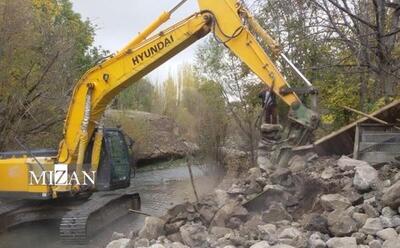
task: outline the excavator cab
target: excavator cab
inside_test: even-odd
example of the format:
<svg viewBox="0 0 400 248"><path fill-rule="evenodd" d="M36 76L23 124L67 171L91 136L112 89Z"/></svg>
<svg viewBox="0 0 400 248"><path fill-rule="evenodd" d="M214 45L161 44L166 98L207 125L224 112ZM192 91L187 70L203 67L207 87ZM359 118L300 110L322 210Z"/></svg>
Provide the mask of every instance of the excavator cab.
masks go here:
<svg viewBox="0 0 400 248"><path fill-rule="evenodd" d="M118 128L106 128L104 131L99 166L96 175L95 187L97 191L107 191L116 189L129 187L130 183L132 159L130 149L133 143L129 137L126 137L124 133ZM94 141L94 138L89 144L86 156L85 167L86 171L90 171L90 163L91 153Z"/></svg>

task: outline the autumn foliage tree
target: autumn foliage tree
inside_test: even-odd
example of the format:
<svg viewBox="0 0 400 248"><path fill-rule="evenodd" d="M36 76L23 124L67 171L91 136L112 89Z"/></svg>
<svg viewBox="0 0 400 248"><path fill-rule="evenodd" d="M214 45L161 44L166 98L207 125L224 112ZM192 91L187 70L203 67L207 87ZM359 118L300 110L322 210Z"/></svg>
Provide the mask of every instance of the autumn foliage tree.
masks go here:
<svg viewBox="0 0 400 248"><path fill-rule="evenodd" d="M69 0L0 0L0 150L21 148L15 145L14 139L18 138L31 147L56 147L62 133L62 126L72 89L82 73L86 71L101 54L99 50L91 47L93 42L94 28L88 21L83 21L79 15L73 11Z"/></svg>

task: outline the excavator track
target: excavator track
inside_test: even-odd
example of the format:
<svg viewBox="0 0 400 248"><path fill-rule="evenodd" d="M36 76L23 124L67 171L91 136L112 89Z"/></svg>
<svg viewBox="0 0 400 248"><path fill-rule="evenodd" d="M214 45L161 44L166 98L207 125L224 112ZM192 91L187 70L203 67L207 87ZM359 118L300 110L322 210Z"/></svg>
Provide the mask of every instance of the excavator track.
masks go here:
<svg viewBox="0 0 400 248"><path fill-rule="evenodd" d="M78 245L87 244L91 236L114 221L128 214L128 209L133 209L137 210L140 209L140 198L138 193L126 193L122 194L114 193L96 193L90 197L88 201L76 208L68 212L62 217L59 230L60 239L67 244L76 244Z"/></svg>

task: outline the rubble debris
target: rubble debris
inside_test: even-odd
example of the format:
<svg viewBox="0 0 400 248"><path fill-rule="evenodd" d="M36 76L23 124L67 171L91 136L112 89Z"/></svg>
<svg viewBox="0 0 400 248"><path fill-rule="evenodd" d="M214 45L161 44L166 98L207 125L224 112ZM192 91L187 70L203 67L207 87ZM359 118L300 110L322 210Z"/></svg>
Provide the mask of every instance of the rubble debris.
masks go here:
<svg viewBox="0 0 400 248"><path fill-rule="evenodd" d="M364 161L355 160L347 157L335 158L319 157L309 161L304 157L295 161L307 161L304 170L299 171L294 167L265 170L258 168L252 168L237 178L233 185L220 186L211 194L200 197L199 202L188 202L174 206L162 217L154 219L149 216L141 231L131 238L132 247L163 247L167 248L194 247L223 247L248 248L252 247L299 248L352 248L395 247L399 245L400 220L399 207L400 177L394 179L400 168L383 166L373 167ZM329 169L331 176L323 178L320 176ZM374 174L365 176L366 172ZM384 180L390 183L383 184ZM151 231L147 230L154 227Z"/></svg>
<svg viewBox="0 0 400 248"><path fill-rule="evenodd" d="M116 240L115 240L110 243L105 247L107 248L129 248L130 239L124 238Z"/></svg>

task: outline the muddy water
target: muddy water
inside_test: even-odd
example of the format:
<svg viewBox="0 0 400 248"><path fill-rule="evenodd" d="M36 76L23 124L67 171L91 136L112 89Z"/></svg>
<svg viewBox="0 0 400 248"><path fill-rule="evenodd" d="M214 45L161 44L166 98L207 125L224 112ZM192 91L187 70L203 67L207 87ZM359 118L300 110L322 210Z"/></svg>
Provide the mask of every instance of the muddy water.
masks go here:
<svg viewBox="0 0 400 248"><path fill-rule="evenodd" d="M194 200L193 190L190 182L188 168L184 164L172 168L162 169L157 169L146 171L139 171L135 178L132 179L130 190L140 193L142 201L142 211L157 216L161 216L165 211L173 205L188 200ZM23 248L27 247L38 248L50 248L59 247L64 248L87 247L99 248L104 247L110 241L112 233L115 231L127 234L131 231L139 230L143 222L145 217L135 214L131 214L107 227L90 240L89 245L83 246L72 246L62 244L58 239L58 222L44 222L25 225L14 228L6 233L0 234L0 248ZM212 191L217 182L217 178L205 175L204 171L196 167L192 167L197 189L200 195Z"/></svg>

